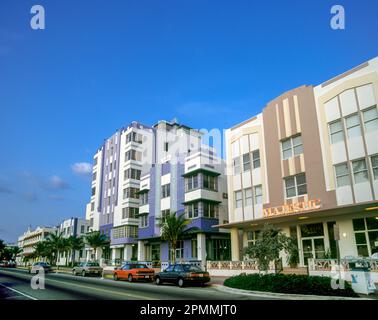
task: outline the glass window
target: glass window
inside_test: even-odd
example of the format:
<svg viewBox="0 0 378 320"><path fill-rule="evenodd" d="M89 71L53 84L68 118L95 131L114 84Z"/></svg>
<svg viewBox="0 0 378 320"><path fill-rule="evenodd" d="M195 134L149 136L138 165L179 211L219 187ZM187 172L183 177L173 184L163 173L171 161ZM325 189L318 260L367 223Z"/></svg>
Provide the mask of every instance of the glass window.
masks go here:
<svg viewBox="0 0 378 320"><path fill-rule="evenodd" d="M196 218L199 216L199 211L198 202L194 202L196 203L189 204L185 207L186 213L186 214L189 219Z"/></svg>
<svg viewBox="0 0 378 320"><path fill-rule="evenodd" d="M234 172L235 176L236 174L240 174L240 158L238 157L233 159Z"/></svg>
<svg viewBox="0 0 378 320"><path fill-rule="evenodd" d="M367 181L368 181L368 173L365 159L360 159L362 160L357 160L352 162L353 171L354 177L354 181L357 185L357 183L361 183Z"/></svg>
<svg viewBox="0 0 378 320"><path fill-rule="evenodd" d="M171 197L170 196L170 184L166 184L166 185L161 186L161 198Z"/></svg>
<svg viewBox="0 0 378 320"><path fill-rule="evenodd" d="M252 152L253 168L254 169L259 168L260 166L260 154L259 150L256 150Z"/></svg>
<svg viewBox="0 0 378 320"><path fill-rule="evenodd" d="M262 185L258 185L254 187L254 194L255 200L255 204L261 204L262 202Z"/></svg>
<svg viewBox="0 0 378 320"><path fill-rule="evenodd" d="M353 219L353 227L354 231L358 231L365 230L365 223L363 218L359 219Z"/></svg>
<svg viewBox="0 0 378 320"><path fill-rule="evenodd" d="M217 218L218 216L218 205L210 203L203 203L204 217L211 218Z"/></svg>
<svg viewBox="0 0 378 320"><path fill-rule="evenodd" d="M334 122L329 124L329 128L331 139L331 143L333 144L344 140L344 135L343 131L342 124L341 120L338 120Z"/></svg>
<svg viewBox="0 0 378 320"><path fill-rule="evenodd" d="M248 189L244 189L245 206L252 206L252 189L250 188L246 188Z"/></svg>
<svg viewBox="0 0 378 320"><path fill-rule="evenodd" d="M247 153L243 155L243 169L244 173L245 171L249 171L250 169L250 155L251 154Z"/></svg>
<svg viewBox="0 0 378 320"><path fill-rule="evenodd" d="M288 198L298 196L305 194L307 194L307 187L306 178L304 173L302 173L297 175L285 178L284 181L285 181L286 197Z"/></svg>
<svg viewBox="0 0 378 320"><path fill-rule="evenodd" d="M350 116L346 118L345 117L347 133L348 138L356 137L361 135L360 124L359 116L357 114L355 115Z"/></svg>
<svg viewBox="0 0 378 320"><path fill-rule="evenodd" d="M314 223L316 224L312 224L302 225L300 226L301 234L302 237L309 237L322 236L324 235L323 224L321 223Z"/></svg>
<svg viewBox="0 0 378 320"><path fill-rule="evenodd" d="M282 141L282 152L283 158L284 160L289 158L292 157L292 150L291 139L287 139L287 140Z"/></svg>
<svg viewBox="0 0 378 320"><path fill-rule="evenodd" d="M242 192L240 189L239 191L235 191L235 207L238 208L242 207L243 203L242 196Z"/></svg>
<svg viewBox="0 0 378 320"><path fill-rule="evenodd" d="M348 165L346 162L334 166L335 170L336 179L337 185L337 187L341 187L346 185L350 185L349 170Z"/></svg>
<svg viewBox="0 0 378 320"><path fill-rule="evenodd" d="M301 135L294 137L292 139L294 154L295 155L297 155L303 153L303 147L301 137Z"/></svg>
<svg viewBox="0 0 378 320"><path fill-rule="evenodd" d="M196 258L198 257L197 248L197 239L192 239L191 242L191 256L192 258Z"/></svg>
<svg viewBox="0 0 378 320"><path fill-rule="evenodd" d="M368 217L370 218L366 218L366 223L368 231L369 230L378 230L378 219L377 219L378 217Z"/></svg>
<svg viewBox="0 0 378 320"><path fill-rule="evenodd" d="M367 110L363 111L363 115L365 130L367 132L375 131L378 130L378 112L377 107L374 107Z"/></svg>
<svg viewBox="0 0 378 320"><path fill-rule="evenodd" d="M378 178L378 155L373 155L375 156L371 156L371 162L373 173L374 180L377 180Z"/></svg>

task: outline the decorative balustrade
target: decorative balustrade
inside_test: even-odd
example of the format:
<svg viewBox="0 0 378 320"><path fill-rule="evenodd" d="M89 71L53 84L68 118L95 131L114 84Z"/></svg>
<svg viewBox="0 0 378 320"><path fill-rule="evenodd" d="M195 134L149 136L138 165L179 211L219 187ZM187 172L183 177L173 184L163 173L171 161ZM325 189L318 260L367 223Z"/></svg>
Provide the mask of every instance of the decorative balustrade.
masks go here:
<svg viewBox="0 0 378 320"><path fill-rule="evenodd" d="M253 270L258 271L258 264L256 260L246 260L242 261L207 261L207 269L209 270L213 269L224 270ZM274 270L274 263L270 263L270 270Z"/></svg>
<svg viewBox="0 0 378 320"><path fill-rule="evenodd" d="M378 272L378 259L362 258L357 258L355 259L340 259L340 263L342 270L347 271L351 271L351 269L361 267L366 267L372 272ZM338 259L308 259L309 266L309 270L314 271L330 271L335 270L338 266Z"/></svg>

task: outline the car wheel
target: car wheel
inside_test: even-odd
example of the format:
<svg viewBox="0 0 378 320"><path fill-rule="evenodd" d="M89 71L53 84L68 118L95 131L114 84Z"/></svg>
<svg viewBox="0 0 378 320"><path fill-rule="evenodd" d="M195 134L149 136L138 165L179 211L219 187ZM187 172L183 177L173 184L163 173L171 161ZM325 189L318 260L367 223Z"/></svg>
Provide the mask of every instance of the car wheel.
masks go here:
<svg viewBox="0 0 378 320"><path fill-rule="evenodd" d="M159 278L161 277L156 277L155 281L156 285L161 285L162 283L161 279Z"/></svg>
<svg viewBox="0 0 378 320"><path fill-rule="evenodd" d="M116 282L117 281L119 280L117 273L114 273L113 278Z"/></svg>
<svg viewBox="0 0 378 320"><path fill-rule="evenodd" d="M178 281L178 285L181 289L184 285L184 280L181 278L179 278Z"/></svg>
<svg viewBox="0 0 378 320"><path fill-rule="evenodd" d="M133 278L131 274L129 274L128 277L128 281L131 282L133 281Z"/></svg>
<svg viewBox="0 0 378 320"><path fill-rule="evenodd" d="M86 275L86 273L84 269L82 272L82 276L85 277Z"/></svg>

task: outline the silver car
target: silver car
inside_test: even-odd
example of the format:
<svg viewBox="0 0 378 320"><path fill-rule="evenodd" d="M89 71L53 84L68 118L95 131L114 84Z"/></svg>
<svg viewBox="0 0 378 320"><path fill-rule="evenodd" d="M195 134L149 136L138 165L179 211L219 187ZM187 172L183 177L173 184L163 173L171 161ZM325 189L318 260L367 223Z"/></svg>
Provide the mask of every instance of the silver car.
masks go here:
<svg viewBox="0 0 378 320"><path fill-rule="evenodd" d="M85 262L81 263L77 266L73 268L72 273L74 275L81 275L84 277L87 275L102 275L102 273L103 269L101 268L97 262Z"/></svg>

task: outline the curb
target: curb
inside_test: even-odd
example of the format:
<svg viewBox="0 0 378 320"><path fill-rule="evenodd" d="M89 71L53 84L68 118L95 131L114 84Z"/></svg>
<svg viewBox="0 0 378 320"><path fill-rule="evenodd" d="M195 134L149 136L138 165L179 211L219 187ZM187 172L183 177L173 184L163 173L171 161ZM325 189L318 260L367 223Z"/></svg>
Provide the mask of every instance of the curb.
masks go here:
<svg viewBox="0 0 378 320"><path fill-rule="evenodd" d="M376 300L369 298L356 298L348 297L330 296L308 295L293 294L275 293L270 292L252 291L232 288L217 284L213 284L213 286L216 290L234 294L239 294L243 295L256 297L276 299L293 300Z"/></svg>

